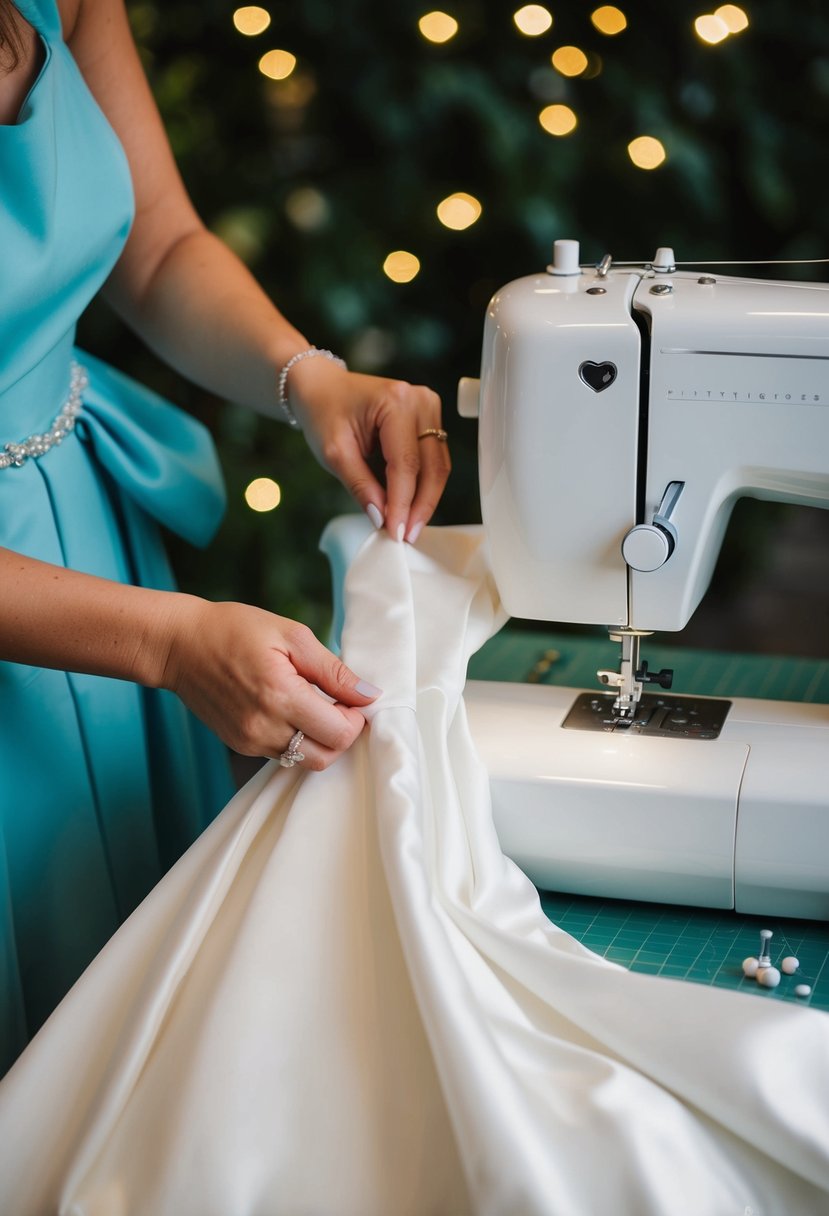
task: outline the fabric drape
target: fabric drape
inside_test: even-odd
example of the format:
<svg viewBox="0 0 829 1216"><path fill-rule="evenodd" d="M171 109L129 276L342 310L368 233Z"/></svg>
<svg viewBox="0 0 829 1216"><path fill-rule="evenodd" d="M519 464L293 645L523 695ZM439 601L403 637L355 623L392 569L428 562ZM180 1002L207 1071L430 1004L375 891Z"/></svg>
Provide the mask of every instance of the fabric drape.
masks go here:
<svg viewBox="0 0 829 1216"><path fill-rule="evenodd" d="M348 576L344 658L359 674L383 688L367 729L345 757L321 775L268 764L233 800L102 951L0 1087L0 1208L6 1216L127 1216L588 1216L608 1212L625 1216L816 1216L829 1206L829 1018L810 1009L627 971L593 954L546 920L532 884L501 853L492 824L487 781L467 728L462 695L466 659L503 621L479 529L427 529L415 549L374 534L359 553Z"/></svg>

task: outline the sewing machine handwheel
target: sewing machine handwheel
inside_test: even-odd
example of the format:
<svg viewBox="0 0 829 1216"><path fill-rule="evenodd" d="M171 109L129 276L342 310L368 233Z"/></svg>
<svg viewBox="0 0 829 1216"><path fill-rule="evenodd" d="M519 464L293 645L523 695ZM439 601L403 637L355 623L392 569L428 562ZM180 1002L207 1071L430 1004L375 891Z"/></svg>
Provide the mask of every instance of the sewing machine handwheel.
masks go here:
<svg viewBox="0 0 829 1216"><path fill-rule="evenodd" d="M666 529L658 525L642 524L634 527L625 535L621 546L622 554L628 566L640 572L649 572L659 569L667 561L674 549L674 539Z"/></svg>

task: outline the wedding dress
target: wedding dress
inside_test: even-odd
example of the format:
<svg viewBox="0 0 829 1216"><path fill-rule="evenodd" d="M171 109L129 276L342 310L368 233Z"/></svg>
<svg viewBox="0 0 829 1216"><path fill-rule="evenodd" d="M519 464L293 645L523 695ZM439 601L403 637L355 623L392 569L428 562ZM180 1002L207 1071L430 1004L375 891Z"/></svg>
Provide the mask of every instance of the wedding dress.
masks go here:
<svg viewBox="0 0 829 1216"><path fill-rule="evenodd" d="M426 529L416 549L373 534L348 573L344 656L354 671L383 688L367 729L343 759L321 774L269 764L247 784L105 947L0 1085L0 1213L12 1216L601 1216L818 1216L829 1209L829 1020L825 1014L784 1003L626 971L593 954L547 921L530 882L500 851L491 820L487 780L468 733L462 696L467 658L503 621L479 529Z"/></svg>

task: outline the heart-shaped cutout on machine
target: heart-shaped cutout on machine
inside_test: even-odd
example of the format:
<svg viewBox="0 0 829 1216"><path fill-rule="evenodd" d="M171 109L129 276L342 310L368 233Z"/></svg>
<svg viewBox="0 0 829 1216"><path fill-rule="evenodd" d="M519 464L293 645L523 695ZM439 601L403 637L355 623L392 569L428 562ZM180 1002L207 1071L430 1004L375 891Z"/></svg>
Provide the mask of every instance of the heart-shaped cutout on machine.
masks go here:
<svg viewBox="0 0 829 1216"><path fill-rule="evenodd" d="M617 374L616 365L608 361L601 362L585 361L579 367L579 377L595 392L601 392L615 381Z"/></svg>

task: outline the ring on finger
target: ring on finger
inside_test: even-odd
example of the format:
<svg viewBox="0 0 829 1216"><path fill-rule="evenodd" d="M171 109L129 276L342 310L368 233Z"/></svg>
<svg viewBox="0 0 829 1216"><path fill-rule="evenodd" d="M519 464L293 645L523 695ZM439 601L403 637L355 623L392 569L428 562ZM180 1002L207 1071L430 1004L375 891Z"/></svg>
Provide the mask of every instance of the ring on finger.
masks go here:
<svg viewBox="0 0 829 1216"><path fill-rule="evenodd" d="M436 438L440 442L445 444L448 440L448 434L444 429L440 428L430 427L419 433L417 437L418 441L430 437Z"/></svg>
<svg viewBox="0 0 829 1216"><path fill-rule="evenodd" d="M293 735L287 747L278 757L280 766L288 768L292 767L296 764L302 762L305 758L305 754L299 750L299 748L305 736L301 730L297 730Z"/></svg>

